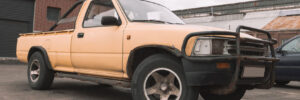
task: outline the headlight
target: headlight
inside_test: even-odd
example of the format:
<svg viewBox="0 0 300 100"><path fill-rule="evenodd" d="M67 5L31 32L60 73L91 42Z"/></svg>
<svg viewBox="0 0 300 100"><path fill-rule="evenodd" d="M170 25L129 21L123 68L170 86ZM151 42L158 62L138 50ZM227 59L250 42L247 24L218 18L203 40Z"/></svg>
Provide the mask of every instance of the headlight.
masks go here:
<svg viewBox="0 0 300 100"><path fill-rule="evenodd" d="M199 38L195 41L194 48L192 52L192 56L199 56L216 55L229 55L228 50L226 47L228 43L225 39L219 38L221 39L215 38L206 38L202 37L200 38Z"/></svg>
<svg viewBox="0 0 300 100"><path fill-rule="evenodd" d="M195 44L194 51L194 55L207 55L211 54L212 50L212 40L208 39L198 39Z"/></svg>

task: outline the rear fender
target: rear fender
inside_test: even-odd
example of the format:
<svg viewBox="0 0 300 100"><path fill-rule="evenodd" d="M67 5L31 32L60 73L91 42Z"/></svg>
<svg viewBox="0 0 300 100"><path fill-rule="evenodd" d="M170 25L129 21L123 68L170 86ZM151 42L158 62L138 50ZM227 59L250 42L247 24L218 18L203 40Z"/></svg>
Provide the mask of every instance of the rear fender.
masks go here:
<svg viewBox="0 0 300 100"><path fill-rule="evenodd" d="M46 49L42 48L44 47L38 46L35 46L31 47L31 49L29 51L27 59L29 63L29 61L31 56L34 52L41 52L43 54L43 58L47 66L50 70L54 70L53 69L50 62Z"/></svg>

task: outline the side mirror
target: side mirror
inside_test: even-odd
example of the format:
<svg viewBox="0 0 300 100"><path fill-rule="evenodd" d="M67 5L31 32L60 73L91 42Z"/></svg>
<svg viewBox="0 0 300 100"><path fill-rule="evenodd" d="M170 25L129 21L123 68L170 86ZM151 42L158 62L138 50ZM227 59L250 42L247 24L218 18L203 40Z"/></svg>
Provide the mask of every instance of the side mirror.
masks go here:
<svg viewBox="0 0 300 100"><path fill-rule="evenodd" d="M118 19L112 16L103 16L101 22L102 25L114 25L118 26L122 24L118 21Z"/></svg>
<svg viewBox="0 0 300 100"><path fill-rule="evenodd" d="M277 53L282 55L283 56L284 56L289 52L279 49L275 51L277 52Z"/></svg>
<svg viewBox="0 0 300 100"><path fill-rule="evenodd" d="M281 49L282 48L278 48L274 50L276 51L275 52L280 54L282 52Z"/></svg>

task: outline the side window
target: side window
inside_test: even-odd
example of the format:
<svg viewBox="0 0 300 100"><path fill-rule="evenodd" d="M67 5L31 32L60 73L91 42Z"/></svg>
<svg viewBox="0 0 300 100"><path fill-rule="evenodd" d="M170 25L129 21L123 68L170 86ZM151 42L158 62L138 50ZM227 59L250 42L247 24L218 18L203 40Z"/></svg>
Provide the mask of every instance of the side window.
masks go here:
<svg viewBox="0 0 300 100"><path fill-rule="evenodd" d="M116 18L119 19L119 17L113 5L111 0L94 0L91 4L88 11L87 16L86 14L85 19L83 25L85 27L100 27L105 25L102 25L101 20L102 22L102 17L107 16L111 16Z"/></svg>
<svg viewBox="0 0 300 100"><path fill-rule="evenodd" d="M294 40L290 42L282 48L282 50L287 52L290 53L300 53L300 38L296 38L298 39L294 39Z"/></svg>

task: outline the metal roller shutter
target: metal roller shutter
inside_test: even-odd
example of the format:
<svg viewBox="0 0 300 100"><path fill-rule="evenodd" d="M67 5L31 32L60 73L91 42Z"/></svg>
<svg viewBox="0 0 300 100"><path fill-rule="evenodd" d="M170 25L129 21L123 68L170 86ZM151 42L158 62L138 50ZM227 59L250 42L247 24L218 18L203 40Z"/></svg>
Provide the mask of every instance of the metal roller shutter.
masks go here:
<svg viewBox="0 0 300 100"><path fill-rule="evenodd" d="M19 33L23 33L32 32L33 23L34 9L34 0L0 0L0 8L1 6L0 13L0 57L15 57L16 47L17 38Z"/></svg>
<svg viewBox="0 0 300 100"><path fill-rule="evenodd" d="M0 29L1 29L0 32L0 57L15 57L16 48L16 44L17 38L19 33L25 32L29 32L28 31L30 24L25 22L12 21L6 20L1 20L0 18L0 24L1 22Z"/></svg>

